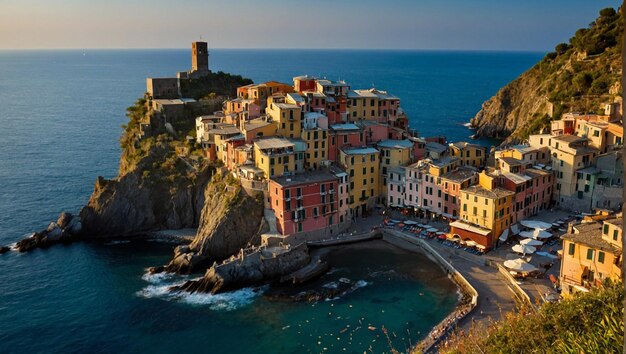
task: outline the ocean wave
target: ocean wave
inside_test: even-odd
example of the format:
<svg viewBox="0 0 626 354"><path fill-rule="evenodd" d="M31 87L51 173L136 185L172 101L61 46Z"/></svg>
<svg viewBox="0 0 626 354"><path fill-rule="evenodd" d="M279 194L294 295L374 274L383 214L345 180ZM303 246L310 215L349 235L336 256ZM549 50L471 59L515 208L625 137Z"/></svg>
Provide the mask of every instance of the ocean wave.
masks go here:
<svg viewBox="0 0 626 354"><path fill-rule="evenodd" d="M322 287L332 289L337 289L338 285L336 282L330 282L328 283L327 283L323 285L322 286Z"/></svg>
<svg viewBox="0 0 626 354"><path fill-rule="evenodd" d="M266 287L258 288L244 288L239 290L217 294L203 293L190 293L183 291L172 291L171 287L183 285L187 280L182 277L163 273L157 274L143 274L142 279L153 284L147 286L136 293L137 296L145 298L156 298L168 301L175 301L196 306L208 306L211 310L220 311L231 311L250 304L267 289Z"/></svg>
<svg viewBox="0 0 626 354"><path fill-rule="evenodd" d="M371 284L371 282L368 282L364 280L359 280L352 286L352 290L356 290L356 289L364 287Z"/></svg>
<svg viewBox="0 0 626 354"><path fill-rule="evenodd" d="M255 298L262 294L263 290L259 288L244 288L235 291L217 294L203 293L179 293L180 299L182 302L193 305L208 305L211 310L231 311L250 304L254 301Z"/></svg>
<svg viewBox="0 0 626 354"><path fill-rule="evenodd" d="M159 284L172 279L175 277L175 274L165 272L155 273L154 273L147 272L142 275L142 279L147 282L155 284Z"/></svg>

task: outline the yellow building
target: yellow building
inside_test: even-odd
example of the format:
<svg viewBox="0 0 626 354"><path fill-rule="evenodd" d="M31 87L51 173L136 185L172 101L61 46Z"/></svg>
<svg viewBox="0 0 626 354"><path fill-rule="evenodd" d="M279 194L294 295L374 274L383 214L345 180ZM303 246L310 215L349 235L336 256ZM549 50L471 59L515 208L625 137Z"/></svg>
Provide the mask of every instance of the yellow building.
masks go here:
<svg viewBox="0 0 626 354"><path fill-rule="evenodd" d="M287 139L276 137L258 139L254 141L254 157L255 165L258 169L262 170L265 178L276 177L281 176L287 173L294 173L296 170L296 165L294 149L294 144Z"/></svg>
<svg viewBox="0 0 626 354"><path fill-rule="evenodd" d="M540 164L549 164L551 159L550 154L550 150L547 146L541 147L533 147L526 145L515 145L506 149L495 151L495 160L504 157L513 158L521 161L525 163L529 163L533 165Z"/></svg>
<svg viewBox="0 0 626 354"><path fill-rule="evenodd" d="M361 120L370 120L385 123L395 120L400 113L400 101L398 97L389 94L385 91L380 91L372 88L365 90L354 90L349 92L347 96L347 114L349 123Z"/></svg>
<svg viewBox="0 0 626 354"><path fill-rule="evenodd" d="M562 294L566 295L578 291L585 291L594 286L600 286L605 279L620 280L622 273L621 269L622 241L622 218L620 214L620 217L597 222L575 225L563 236L563 254L560 275Z"/></svg>
<svg viewBox="0 0 626 354"><path fill-rule="evenodd" d="M242 133L234 126L225 124L217 127L208 131L208 133L210 144L212 144L215 150L215 158L224 162L227 160L226 157L227 152L226 147L226 143L228 139L238 136Z"/></svg>
<svg viewBox="0 0 626 354"><path fill-rule="evenodd" d="M546 146L550 149L552 158L552 169L555 173L556 181L553 196L556 202L556 205L569 210L590 211L591 204L591 200L577 190L578 182L578 171L586 168L591 167L595 164L595 158L599 154L599 150L590 146L588 139L579 137L574 135L562 135L554 136L546 134L529 136L529 143L531 147L539 147Z"/></svg>
<svg viewBox="0 0 626 354"><path fill-rule="evenodd" d="M511 224L511 216L514 197L515 193L496 186L496 182L494 178L488 175L483 171L479 176L479 184L461 190L461 207L460 216L461 220L470 225L476 225L485 229L491 230L491 234L476 238L470 237L473 240L489 249L493 247L497 238L501 235L503 231L509 228Z"/></svg>
<svg viewBox="0 0 626 354"><path fill-rule="evenodd" d="M306 157L304 167L306 169L318 169L321 165L322 161L328 160L327 130L316 128L312 129L304 129L302 132L302 139L306 144Z"/></svg>
<svg viewBox="0 0 626 354"><path fill-rule="evenodd" d="M459 158L461 166L472 166L478 168L484 167L486 158L486 148L478 145L472 144L465 142L457 142L449 144L449 149L451 156Z"/></svg>
<svg viewBox="0 0 626 354"><path fill-rule="evenodd" d="M302 111L300 106L294 104L271 102L267 108L267 113L272 119L277 126L277 133L279 136L291 138L296 138L301 136L301 131Z"/></svg>
<svg viewBox="0 0 626 354"><path fill-rule="evenodd" d="M252 143L256 139L267 137L271 137L276 135L277 129L276 124L269 122L259 118L247 122L243 122L241 131L245 138L247 143Z"/></svg>
<svg viewBox="0 0 626 354"><path fill-rule="evenodd" d="M361 216L368 210L374 207L378 196L379 186L379 151L370 147L365 148L347 148L339 150L339 159L338 163L342 166L348 175L350 185L349 190L349 206L353 217Z"/></svg>
<svg viewBox="0 0 626 354"><path fill-rule="evenodd" d="M387 200L387 183L389 171L397 167L408 165L413 159L413 143L408 140L383 140L377 144L377 147L380 152L380 171L381 175L379 179L383 182L380 185L379 195L382 200Z"/></svg>

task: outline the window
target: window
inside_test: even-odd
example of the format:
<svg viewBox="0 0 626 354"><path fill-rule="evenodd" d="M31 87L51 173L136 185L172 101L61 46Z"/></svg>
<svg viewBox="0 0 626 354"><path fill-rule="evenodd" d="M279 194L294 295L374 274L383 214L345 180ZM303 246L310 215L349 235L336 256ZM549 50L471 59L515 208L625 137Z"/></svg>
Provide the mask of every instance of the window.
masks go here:
<svg viewBox="0 0 626 354"><path fill-rule="evenodd" d="M598 262L600 263L604 263L605 255L605 253L601 251L598 254Z"/></svg>
<svg viewBox="0 0 626 354"><path fill-rule="evenodd" d="M616 228L613 232L613 240L616 241L617 241L618 237L618 231Z"/></svg>
<svg viewBox="0 0 626 354"><path fill-rule="evenodd" d="M609 230L609 226L610 225L606 224L603 227L603 233L606 235L608 235Z"/></svg>
<svg viewBox="0 0 626 354"><path fill-rule="evenodd" d="M568 254L573 256L575 252L575 245L574 243L570 243L569 246Z"/></svg>
<svg viewBox="0 0 626 354"><path fill-rule="evenodd" d="M594 255L595 251L594 249L589 249L588 248L587 253L586 259L588 260L592 260L594 259Z"/></svg>

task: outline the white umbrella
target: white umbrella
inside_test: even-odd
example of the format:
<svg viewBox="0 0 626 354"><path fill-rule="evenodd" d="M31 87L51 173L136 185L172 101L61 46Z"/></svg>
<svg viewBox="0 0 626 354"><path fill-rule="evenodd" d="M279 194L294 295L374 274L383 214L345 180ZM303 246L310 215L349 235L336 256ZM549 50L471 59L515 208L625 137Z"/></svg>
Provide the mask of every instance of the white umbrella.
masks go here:
<svg viewBox="0 0 626 354"><path fill-rule="evenodd" d="M525 239L520 241L520 244L524 245L533 246L542 246L543 244L543 242L531 238L527 238Z"/></svg>
<svg viewBox="0 0 626 354"><path fill-rule="evenodd" d="M552 227L552 225L551 224L540 221L532 220L523 220L519 222L524 226L529 228L536 229L546 230Z"/></svg>
<svg viewBox="0 0 626 354"><path fill-rule="evenodd" d="M435 232L439 231L438 229L434 228L430 228L425 231L430 232Z"/></svg>
<svg viewBox="0 0 626 354"><path fill-rule="evenodd" d="M512 260L508 260L503 263L506 268L516 271L521 272L530 272L536 270L537 270L537 268L531 264L528 263L519 258Z"/></svg>
<svg viewBox="0 0 626 354"><path fill-rule="evenodd" d="M515 224L511 226L511 231L512 235L515 235L519 234L519 228L518 224Z"/></svg>
<svg viewBox="0 0 626 354"><path fill-rule="evenodd" d="M407 225L417 225L418 223L414 221L408 220L404 221L404 224Z"/></svg>
<svg viewBox="0 0 626 354"><path fill-rule="evenodd" d="M552 234L546 231L536 229L532 231L523 231L519 233L519 236L526 238L542 239L547 238L551 238Z"/></svg>
<svg viewBox="0 0 626 354"><path fill-rule="evenodd" d="M532 246L517 244L519 245L515 245L512 247L512 251L517 253L524 254L531 254L535 252L536 250L536 248Z"/></svg>

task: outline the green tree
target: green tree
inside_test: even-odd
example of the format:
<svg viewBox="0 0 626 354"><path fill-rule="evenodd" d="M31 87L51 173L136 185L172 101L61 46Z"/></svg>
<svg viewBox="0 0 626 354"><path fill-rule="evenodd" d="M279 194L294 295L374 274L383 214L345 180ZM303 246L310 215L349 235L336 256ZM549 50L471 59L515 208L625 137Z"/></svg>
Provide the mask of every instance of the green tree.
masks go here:
<svg viewBox="0 0 626 354"><path fill-rule="evenodd" d="M564 53L569 49L569 45L566 43L558 43L560 44L556 45L555 50L558 55L560 55Z"/></svg>

